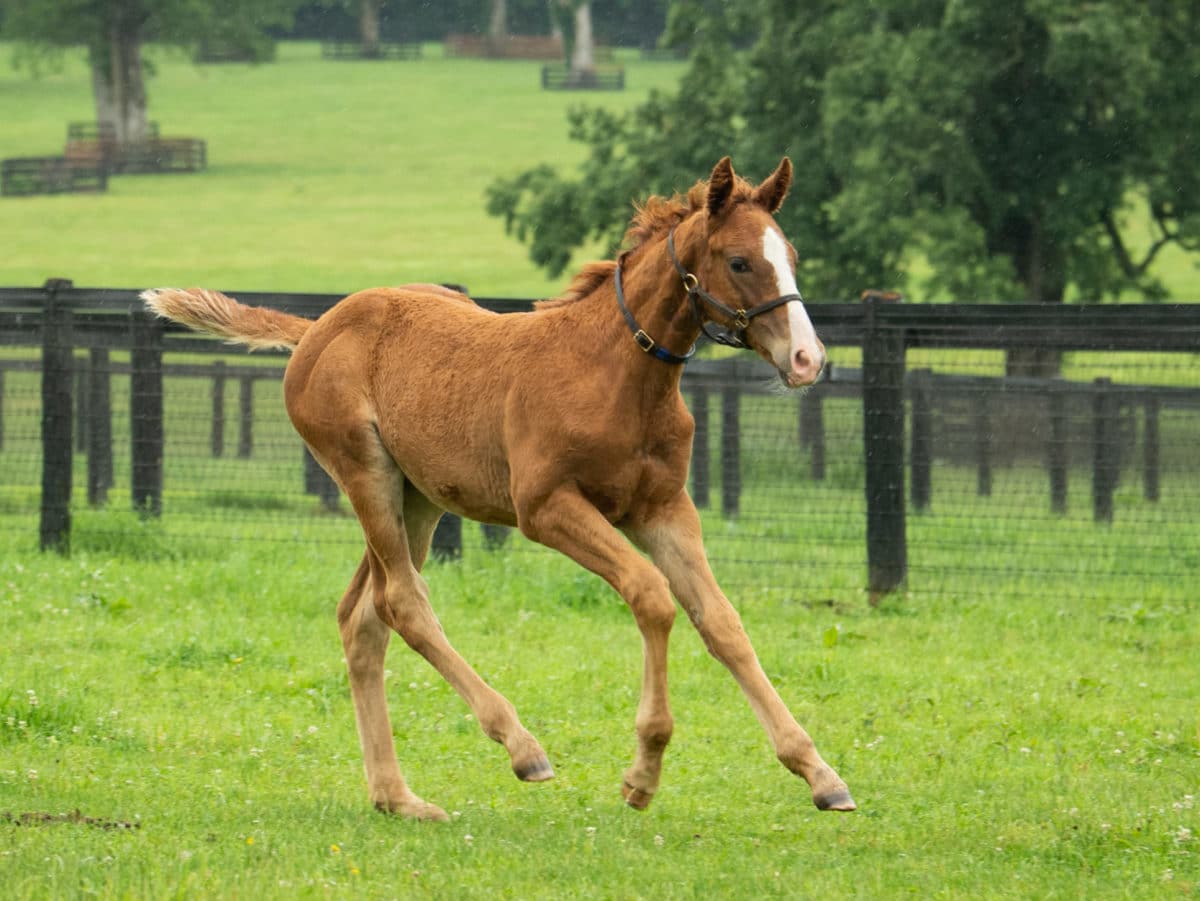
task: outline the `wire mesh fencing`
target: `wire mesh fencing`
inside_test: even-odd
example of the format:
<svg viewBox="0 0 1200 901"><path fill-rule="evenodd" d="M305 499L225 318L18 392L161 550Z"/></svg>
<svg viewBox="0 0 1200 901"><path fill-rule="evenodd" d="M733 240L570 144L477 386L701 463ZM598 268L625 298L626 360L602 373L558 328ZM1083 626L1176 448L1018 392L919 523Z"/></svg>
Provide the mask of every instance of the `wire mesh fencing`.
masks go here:
<svg viewBox="0 0 1200 901"><path fill-rule="evenodd" d="M945 313L935 322L928 309L899 304L875 312L857 305L812 308L818 329L827 335L831 364L826 379L804 392L785 392L762 363L746 356L701 358L687 367L680 386L697 424L688 487L704 521L707 549L718 579L737 599L826 604L901 589L912 595L969 600L981 594L1129 596L1130 604L1188 602L1200 584L1200 318L1186 310L1177 323L1160 313L1133 320L1073 321L1074 332L1021 323L1018 310ZM361 551L362 536L346 500L312 460L287 420L281 394L284 357L241 354L213 341L151 333L139 350L131 292L125 313L97 331L81 314L55 334L42 316L6 321L0 358L0 533L7 545L33 550L58 534L73 552L218 556L243 543L323 543L345 547L349 566ZM446 520L436 543L446 556L549 554L511 531ZM60 353L46 355L46 336L56 334Z"/></svg>

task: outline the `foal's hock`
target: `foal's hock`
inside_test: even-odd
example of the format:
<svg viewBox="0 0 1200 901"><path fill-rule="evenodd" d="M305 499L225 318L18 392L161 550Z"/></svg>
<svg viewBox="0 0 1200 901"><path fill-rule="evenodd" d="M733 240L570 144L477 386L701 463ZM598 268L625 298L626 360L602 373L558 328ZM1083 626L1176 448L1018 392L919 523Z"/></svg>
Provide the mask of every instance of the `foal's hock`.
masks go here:
<svg viewBox="0 0 1200 901"><path fill-rule="evenodd" d="M551 763L507 699L487 684L451 646L432 611L421 572L436 523L446 510L481 521L513 526L604 578L628 603L643 637L644 675L636 719L637 750L621 786L625 800L644 809L658 788L664 751L672 734L666 671L668 639L678 601L714 655L736 678L784 766L806 780L820 809L854 810L850 792L794 718L762 670L737 614L713 578L703 548L699 518L685 488L694 425L679 391L682 366L703 328L766 359L789 388L812 384L826 360L795 285L795 253L772 218L788 191L793 167L787 158L757 187L736 176L727 157L685 195L650 199L638 210L627 235L628 249L617 261L587 265L563 296L527 313L499 315L483 310L461 294L427 285L371 289L347 297L315 321L241 304L215 291L162 289L142 294L148 307L164 317L252 346L294 348L283 382L288 415L311 451L349 497L364 532L367 549L337 610L371 799L378 809L424 819L446 819L445 812L412 793L398 768L384 690L384 656L394 630L463 696L485 733L505 747L519 779L538 782L553 777Z"/></svg>

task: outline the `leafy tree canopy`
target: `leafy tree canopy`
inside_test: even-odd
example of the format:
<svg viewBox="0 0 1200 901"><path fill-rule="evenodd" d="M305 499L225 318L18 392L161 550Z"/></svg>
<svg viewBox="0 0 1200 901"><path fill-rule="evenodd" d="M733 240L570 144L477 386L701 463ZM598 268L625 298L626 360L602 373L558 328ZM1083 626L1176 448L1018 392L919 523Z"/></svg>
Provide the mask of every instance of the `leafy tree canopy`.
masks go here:
<svg viewBox="0 0 1200 901"><path fill-rule="evenodd" d="M60 47L81 45L93 49L106 47L114 29L137 34L141 41L168 44L194 49L205 42L236 37L262 39L268 29L288 25L299 0L0 0L4 38L21 41L40 51Z"/></svg>
<svg viewBox="0 0 1200 901"><path fill-rule="evenodd" d="M1128 288L1153 298L1163 295L1150 267L1159 249L1170 242L1200 248L1200 90L1200 0L817 0L799 5L789 0L679 0L671 5L665 43L691 45L692 59L677 94L657 94L627 115L578 108L570 114L570 134L590 148L578 179L544 165L492 184L488 208L529 245L532 258L555 275L567 266L572 250L595 238L618 244L634 198L684 188L727 152L748 176L762 177L787 153L796 165L796 178L779 218L801 256L800 282L813 298L846 299L865 287L905 287L911 260L924 257L930 267L926 290L962 299L1060 301L1070 286L1087 298L1111 297ZM1152 221L1151 235L1135 234L1128 221Z"/></svg>

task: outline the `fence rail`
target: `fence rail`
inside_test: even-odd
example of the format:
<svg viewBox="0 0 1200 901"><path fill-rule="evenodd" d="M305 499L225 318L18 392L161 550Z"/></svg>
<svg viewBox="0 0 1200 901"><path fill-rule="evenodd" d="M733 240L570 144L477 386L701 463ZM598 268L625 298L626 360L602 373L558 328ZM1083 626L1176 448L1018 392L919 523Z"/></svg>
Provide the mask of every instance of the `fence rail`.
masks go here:
<svg viewBox="0 0 1200 901"><path fill-rule="evenodd" d="M1200 305L1036 306L907 305L873 298L862 304L813 305L809 311L826 344L859 349L861 366L832 366L827 378L790 403L774 397L762 403L795 410L786 457L804 456L812 485L842 478L851 454L861 467L866 587L876 598L906 583L910 569L908 529L959 484L939 463L974 472L975 495L990 498L1000 472L1026 460L1043 473L1041 506L1051 515L1066 515L1072 469L1090 471L1091 519L1102 527L1118 516L1121 472L1139 472L1142 503L1159 503L1165 460L1194 459L1194 451L1179 449L1200 437L1200 366L1184 367L1185 378L1160 383L1115 381L1110 374L1081 378L1034 378L938 371L920 363L950 347L974 352L1037 348L1118 355L1172 353L1192 362L1200 352ZM228 346L146 315L133 289L78 289L62 279L38 288L0 288L0 346L38 348L0 361L0 453L5 452L5 373L41 373L41 447L40 543L45 549L69 547L73 448L87 454L88 504L103 505L113 484L112 378L128 379L131 505L147 517L163 516L164 380L201 379L210 381L209 442L213 458L224 453L226 383L238 387L238 458L250 458L255 446L254 383L282 378L282 361L261 354L255 364L174 361L176 354L229 355ZM746 357L695 360L685 370L682 387L696 421L690 488L698 506L707 507L718 485L720 515L733 522L761 500L762 490L746 495L746 480L772 479L771 471L756 461L764 454L745 425L747 403L778 391L765 379L761 361ZM241 301L315 318L341 298L337 294L238 293ZM304 451L303 488L329 509L338 505L336 488ZM462 527L449 518L437 539L446 553L455 553ZM481 298L480 305L502 312L528 310L529 301ZM846 415L851 406L861 408L857 425ZM832 435L830 416L845 434ZM909 352L923 356L910 368ZM493 529L487 544L501 540Z"/></svg>

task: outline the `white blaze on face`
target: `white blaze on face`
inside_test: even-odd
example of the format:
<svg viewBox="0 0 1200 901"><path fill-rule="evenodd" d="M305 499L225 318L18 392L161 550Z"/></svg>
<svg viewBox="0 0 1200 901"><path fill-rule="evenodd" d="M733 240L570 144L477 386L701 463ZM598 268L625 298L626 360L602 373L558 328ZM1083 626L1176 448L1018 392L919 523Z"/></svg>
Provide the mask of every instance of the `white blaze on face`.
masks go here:
<svg viewBox="0 0 1200 901"><path fill-rule="evenodd" d="M788 357L790 362L797 360L797 351L803 351L803 356L818 373L824 362L824 352L802 301L796 300L786 304L790 333L790 345ZM779 296L799 293L791 263L786 242L780 232L774 226L767 226L763 236L763 255L774 269Z"/></svg>

